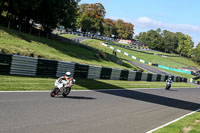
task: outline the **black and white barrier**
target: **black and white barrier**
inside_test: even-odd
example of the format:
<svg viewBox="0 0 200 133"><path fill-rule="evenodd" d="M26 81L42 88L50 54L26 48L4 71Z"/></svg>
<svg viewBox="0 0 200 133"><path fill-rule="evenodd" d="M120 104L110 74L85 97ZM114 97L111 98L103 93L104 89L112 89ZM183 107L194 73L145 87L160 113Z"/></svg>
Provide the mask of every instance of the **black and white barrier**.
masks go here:
<svg viewBox="0 0 200 133"><path fill-rule="evenodd" d="M70 71L72 75L74 75L75 63L70 62L58 61L58 64L56 73L56 77L59 77L65 75L66 72L69 71Z"/></svg>
<svg viewBox="0 0 200 133"><path fill-rule="evenodd" d="M160 81L165 82L170 76L174 82L187 82L187 78L178 77L166 75L158 74L154 74L129 70L120 69L104 67L99 66L82 64L70 62L62 61L49 60L45 59L29 57L16 55L10 55L0 54L0 74L22 75L27 76L39 76L58 77L63 76L68 71L70 71L75 78L94 79L102 79L115 80L136 81Z"/></svg>
<svg viewBox="0 0 200 133"><path fill-rule="evenodd" d="M91 79L100 79L100 75L102 67L101 66L97 66L89 65L88 77L86 78Z"/></svg>
<svg viewBox="0 0 200 133"><path fill-rule="evenodd" d="M120 78L121 70L119 69L112 69L112 71L110 79L113 80L120 80Z"/></svg>
<svg viewBox="0 0 200 133"><path fill-rule="evenodd" d="M23 75L21 74L25 75L30 76L35 76L36 74L37 65L38 61L36 58L29 57L16 55L13 55L12 58L11 67L10 74L15 75Z"/></svg>

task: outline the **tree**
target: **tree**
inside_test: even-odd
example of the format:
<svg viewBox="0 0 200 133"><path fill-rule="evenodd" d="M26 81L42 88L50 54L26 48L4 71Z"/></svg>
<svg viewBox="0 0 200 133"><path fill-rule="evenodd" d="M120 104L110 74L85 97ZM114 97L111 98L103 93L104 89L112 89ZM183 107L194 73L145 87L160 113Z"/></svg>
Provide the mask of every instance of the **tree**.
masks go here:
<svg viewBox="0 0 200 133"><path fill-rule="evenodd" d="M134 28L133 24L124 22L124 21L120 19L119 18L115 24L117 34L118 38L128 39L132 39L134 33L133 30L133 26Z"/></svg>
<svg viewBox="0 0 200 133"><path fill-rule="evenodd" d="M178 39L175 34L175 33L165 30L164 31L163 30L161 34L163 38L164 43L163 41L163 48L165 52L170 52L168 53L174 52L175 53L178 46Z"/></svg>
<svg viewBox="0 0 200 133"><path fill-rule="evenodd" d="M149 42L148 44L147 44L149 48L158 50L162 50L162 46L161 48L163 41L161 35L157 32L153 30L149 30L151 31L148 31L146 35L147 35L149 39L148 38Z"/></svg>
<svg viewBox="0 0 200 133"><path fill-rule="evenodd" d="M117 33L118 38L124 38L128 35L125 35L125 30L124 21L120 19L118 19L115 25Z"/></svg>
<svg viewBox="0 0 200 133"><path fill-rule="evenodd" d="M133 37L134 32L133 31L134 25L130 23L125 23L125 29L126 39L127 39L131 40Z"/></svg>
<svg viewBox="0 0 200 133"><path fill-rule="evenodd" d="M140 33L137 37L136 35L136 39L140 40L141 42L147 44L148 47L152 49L161 50L159 51L169 52L178 53L181 55L188 57L190 57L192 54L194 44L192 41L191 37L180 32L174 33L166 30L162 31L161 30L159 27L156 31L152 30L148 30L150 31Z"/></svg>
<svg viewBox="0 0 200 133"><path fill-rule="evenodd" d="M198 63L199 65L200 63L200 41L195 49L193 49L193 53L192 60Z"/></svg>
<svg viewBox="0 0 200 133"><path fill-rule="evenodd" d="M0 17L2 13L5 9L6 0L0 0Z"/></svg>
<svg viewBox="0 0 200 133"><path fill-rule="evenodd" d="M64 0L64 7L62 8L61 9L60 13L58 17L59 19L58 23L68 28L74 28L76 25L76 20L78 16L78 12L79 8L78 7L78 2L81 0Z"/></svg>
<svg viewBox="0 0 200 133"><path fill-rule="evenodd" d="M103 34L108 37L112 37L112 35L116 35L115 36L117 35L115 24L116 22L114 20L110 19L104 19L103 28L104 26L104 33Z"/></svg>
<svg viewBox="0 0 200 133"><path fill-rule="evenodd" d="M194 45L194 43L189 35L184 35L184 34L179 32L180 33L177 33L178 40L179 38L177 52L181 55L188 57L191 57Z"/></svg>
<svg viewBox="0 0 200 133"><path fill-rule="evenodd" d="M96 3L94 4L82 4L80 7L79 14L80 12L79 17L77 21L78 24L76 25L84 32L90 32L95 33L100 32L102 35L103 31L103 23L106 11L105 10L104 6L100 3Z"/></svg>
<svg viewBox="0 0 200 133"><path fill-rule="evenodd" d="M7 18L12 19L16 21L21 25L30 27L30 21L33 22L38 23L42 25L43 29L50 32L52 28L55 28L58 24L62 24L67 27L70 27L74 25L75 20L76 16L76 12L78 5L79 0L31 0L32 1L26 0L5 0L6 5L3 10L7 11Z"/></svg>

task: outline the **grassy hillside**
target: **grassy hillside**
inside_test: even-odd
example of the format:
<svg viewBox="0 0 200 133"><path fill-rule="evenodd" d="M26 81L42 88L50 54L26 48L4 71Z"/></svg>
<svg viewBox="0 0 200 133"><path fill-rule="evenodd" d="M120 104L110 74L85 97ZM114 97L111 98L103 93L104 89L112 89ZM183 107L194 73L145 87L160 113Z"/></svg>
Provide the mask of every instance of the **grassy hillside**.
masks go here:
<svg viewBox="0 0 200 133"><path fill-rule="evenodd" d="M144 60L147 61L155 63L162 65L169 66L169 67L173 67L177 68L187 66L193 66L197 68L200 68L200 65L199 65L194 62L189 58L183 57L162 57L158 55L155 54L158 54L175 56L179 56L178 54L170 53L172 54L168 53L167 53L156 51L146 51L144 52L150 53L154 53L154 55L147 54L140 52L130 50L116 46L112 46L114 47L121 50L133 55L134 56ZM124 45L128 45L126 44L118 43L114 42L111 42L112 43ZM139 49L132 48L131 49L137 50ZM107 41L109 42L111 41Z"/></svg>
<svg viewBox="0 0 200 133"><path fill-rule="evenodd" d="M72 43L64 43L57 41L45 38L38 37L27 34L13 30L9 30L6 28L0 27L0 53L14 54L28 56L34 57L38 57L50 59L65 61L69 61L74 62L87 64L104 66L107 67L113 67L125 69L138 69L133 66L133 65L126 63L123 64L124 66L119 65L113 62L101 59L98 58L94 52L91 52L85 49L75 45Z"/></svg>
<svg viewBox="0 0 200 133"><path fill-rule="evenodd" d="M130 54L134 56L144 60L147 61L154 63L155 63L166 66L177 68L187 66L194 66L199 68L200 66L194 63L191 59L183 57L163 57L156 55L152 55L139 52L135 51L133 51L123 48L116 46L112 46L114 47Z"/></svg>
<svg viewBox="0 0 200 133"><path fill-rule="evenodd" d="M78 35L66 34L61 34L60 36L70 39L70 38L79 37Z"/></svg>
<svg viewBox="0 0 200 133"><path fill-rule="evenodd" d="M146 61L156 63L162 65L171 67L176 68L188 66L193 66L197 68L200 68L200 66L196 64L191 60L189 58L181 57L163 57L156 55L152 55L139 52L130 50L116 46L112 46L114 47L128 53ZM107 53L112 54L113 54L113 50L104 46L101 45L102 41L100 40L90 39L82 41L82 44L89 46L95 49L101 50ZM191 75L182 73L166 70L163 71L168 71L173 74L189 78L193 78L195 76ZM120 53L117 53L117 57L121 58L122 59L126 59L133 60L137 62L139 62L139 61L132 59L132 58ZM153 52L159 54L175 55L176 54L172 54L161 52L155 52L157 51ZM65 37L67 38L67 36L62 36Z"/></svg>
<svg viewBox="0 0 200 133"><path fill-rule="evenodd" d="M188 66L193 66L197 68L200 68L200 66L191 60L191 59L183 57L164 57L157 55L153 55L140 52L130 50L117 46L112 46L114 47L130 54L136 57L144 60L150 62L162 65L176 68ZM113 50L109 48L104 47L106 46L99 45L102 41L91 39L83 41L83 44L90 46L94 48L102 50L112 54ZM118 57L122 58L133 59L129 57L119 53L117 53ZM172 54L160 52L153 52L156 53L170 55L174 55L176 54ZM135 59L134 61L136 61Z"/></svg>

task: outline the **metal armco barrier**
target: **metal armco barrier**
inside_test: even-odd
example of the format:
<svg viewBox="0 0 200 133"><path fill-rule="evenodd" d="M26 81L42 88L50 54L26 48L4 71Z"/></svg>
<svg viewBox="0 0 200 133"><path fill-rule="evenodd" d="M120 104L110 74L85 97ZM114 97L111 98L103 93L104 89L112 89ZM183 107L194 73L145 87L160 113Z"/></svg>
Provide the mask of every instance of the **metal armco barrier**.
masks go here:
<svg viewBox="0 0 200 133"><path fill-rule="evenodd" d="M112 69L112 71L110 79L113 80L120 80L121 69Z"/></svg>
<svg viewBox="0 0 200 133"><path fill-rule="evenodd" d="M58 61L49 60L43 59L38 59L37 70L36 76L37 74L37 76L41 75L46 76L50 76L55 77L57 72Z"/></svg>
<svg viewBox="0 0 200 133"><path fill-rule="evenodd" d="M165 79L165 75L162 74L161 77L160 81L167 81Z"/></svg>
<svg viewBox="0 0 200 133"><path fill-rule="evenodd" d="M88 77L86 78L91 79L100 79L100 75L102 67L98 66L89 65Z"/></svg>
<svg viewBox="0 0 200 133"><path fill-rule="evenodd" d="M10 74L21 75L21 74L29 76L34 76L36 75L37 63L38 62L36 58L29 57L16 55L14 55L13 54L12 59Z"/></svg>
<svg viewBox="0 0 200 133"><path fill-rule="evenodd" d="M136 72L135 80L138 81L142 81L142 72Z"/></svg>
<svg viewBox="0 0 200 133"><path fill-rule="evenodd" d="M82 64L70 62L60 61L50 60L37 58L22 56L16 55L12 55L0 54L0 74L22 75L27 76L42 76L59 77L65 75L66 71L70 71L72 75L76 78L93 79L101 79L116 80L137 81L160 81L165 82L170 76L174 82L187 82L187 78L178 77L165 75L161 74L152 74L143 72L139 72L131 70L124 70L120 69L103 67L99 66Z"/></svg>
<svg viewBox="0 0 200 133"><path fill-rule="evenodd" d="M134 81L135 80L136 72L134 71L130 71L129 69L128 81Z"/></svg>
<svg viewBox="0 0 200 133"><path fill-rule="evenodd" d="M121 80L128 80L129 71L127 70L121 70L120 79Z"/></svg>
<svg viewBox="0 0 200 133"><path fill-rule="evenodd" d="M77 64L76 62L75 66L74 75L75 78L82 78L87 79L88 75L89 65L81 64Z"/></svg>
<svg viewBox="0 0 200 133"><path fill-rule="evenodd" d="M100 79L111 79L112 68L104 68L104 66L101 70Z"/></svg>
<svg viewBox="0 0 200 133"><path fill-rule="evenodd" d="M56 77L59 77L65 75L67 71L70 71L72 76L74 76L75 63L70 62L58 61L57 72L56 73Z"/></svg>
<svg viewBox="0 0 200 133"><path fill-rule="evenodd" d="M142 80L143 81L148 80L146 81L151 81L152 79L152 77L148 77L150 76L146 73L142 73L141 81ZM151 73L151 75L152 75L152 74Z"/></svg>
<svg viewBox="0 0 200 133"><path fill-rule="evenodd" d="M0 54L0 74L10 74L11 65L12 61L12 55L10 55Z"/></svg>
<svg viewBox="0 0 200 133"><path fill-rule="evenodd" d="M161 81L161 74L157 74L157 77L156 81Z"/></svg>
<svg viewBox="0 0 200 133"><path fill-rule="evenodd" d="M153 74L148 74L147 77L147 81L152 81L152 78Z"/></svg>
<svg viewBox="0 0 200 133"><path fill-rule="evenodd" d="M152 77L152 81L158 81L156 80L157 78L157 74L153 74Z"/></svg>

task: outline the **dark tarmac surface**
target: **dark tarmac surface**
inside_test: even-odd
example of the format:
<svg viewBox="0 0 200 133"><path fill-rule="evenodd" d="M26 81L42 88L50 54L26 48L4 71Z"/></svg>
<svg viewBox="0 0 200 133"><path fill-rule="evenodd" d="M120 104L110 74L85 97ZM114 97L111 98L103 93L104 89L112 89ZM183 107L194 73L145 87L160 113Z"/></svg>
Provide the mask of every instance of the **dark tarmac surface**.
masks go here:
<svg viewBox="0 0 200 133"><path fill-rule="evenodd" d="M126 60L127 61L132 64L136 66L146 70L153 73L158 74L162 74L176 76L175 74L172 74L163 70L157 68L152 66L147 65L147 64L135 62L136 61Z"/></svg>
<svg viewBox="0 0 200 133"><path fill-rule="evenodd" d="M57 132L62 133L143 133L175 119L188 113L196 110L200 108L200 100L199 96L200 92L200 88L179 88L173 89L174 90L168 91L161 89L153 89L131 90L120 90L116 91L112 90L108 91L72 91L67 98L60 97L52 98L49 96L50 92L5 92L0 92L0 133L53 133Z"/></svg>

